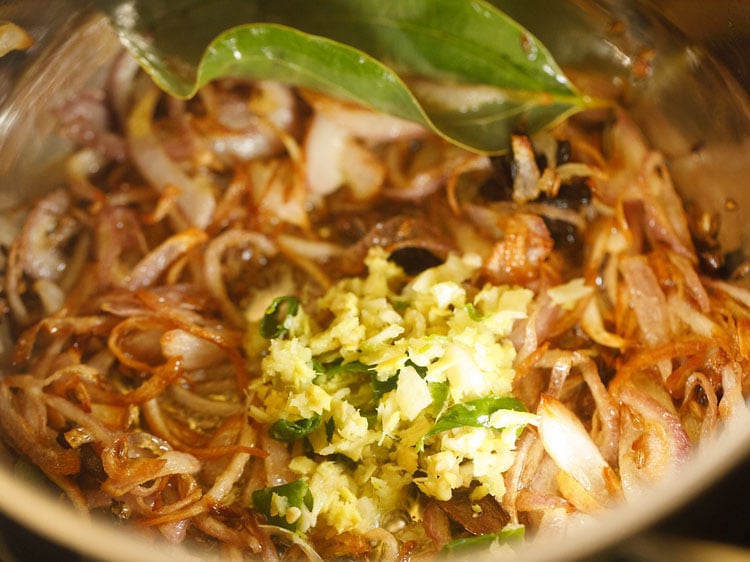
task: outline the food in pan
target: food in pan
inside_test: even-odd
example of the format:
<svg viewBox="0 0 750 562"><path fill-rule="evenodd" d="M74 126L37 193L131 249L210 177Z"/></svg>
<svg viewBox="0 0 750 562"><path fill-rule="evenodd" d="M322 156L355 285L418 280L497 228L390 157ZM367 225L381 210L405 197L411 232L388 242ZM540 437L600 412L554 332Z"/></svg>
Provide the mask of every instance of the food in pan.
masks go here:
<svg viewBox="0 0 750 562"><path fill-rule="evenodd" d="M744 409L750 327L750 294L738 281L743 268L722 251L714 218L678 196L663 155L651 149L625 112L599 109L581 113L543 132L515 131L508 153L490 156L468 151L418 125L316 92L275 82L223 78L207 84L189 101L168 97L123 56L103 91L85 91L60 108L61 131L75 147L66 164L66 180L46 195L2 213L3 315L1 346L5 374L0 382L0 433L27 477L44 479L79 511L120 520L143 534L221 552L230 559L421 559L476 546L511 550L516 542L562 533L630 500L678 469L721 425Z"/></svg>

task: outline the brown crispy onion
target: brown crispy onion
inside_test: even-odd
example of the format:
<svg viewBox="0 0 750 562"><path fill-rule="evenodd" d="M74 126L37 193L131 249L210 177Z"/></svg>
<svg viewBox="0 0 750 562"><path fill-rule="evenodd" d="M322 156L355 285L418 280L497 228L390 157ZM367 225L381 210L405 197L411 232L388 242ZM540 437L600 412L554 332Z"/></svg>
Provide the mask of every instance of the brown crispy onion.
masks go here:
<svg viewBox="0 0 750 562"><path fill-rule="evenodd" d="M105 92L87 92L61 106L62 132L77 146L64 168L68 185L0 216L0 264L2 273L0 355L6 372L0 380L0 437L18 456L37 466L81 512L110 511L169 542L210 545L230 559L431 559L453 539L499 531L507 524L525 525L528 534L562 535L678 472L695 449L733 423L749 423L745 398L750 390L750 290L701 269L685 211L663 155L651 150L628 116L616 111L600 123L574 119L532 137L516 133L508 155L471 154L416 125L316 93L274 83L224 79L209 84L192 100L168 99L125 57L114 65ZM340 420L288 420L293 431L310 425L314 433L297 440L267 425L261 322L274 298L295 295L307 311L340 279L364 275L369 250L381 246L409 277L455 254L475 254L478 271L461 284L468 302L486 285L524 287L533 295L526 315L513 321L507 352L513 356L513 395L535 414L518 439L504 478L505 495L495 498L475 482L452 491L452 499L440 502L415 488L407 504L377 515L380 527L339 530L323 519L320 502L308 513L286 512L311 528L289 530L253 502L258 492L310 478L311 466L345 461L309 454L308 439L338 439ZM364 411L377 413L380 388L367 375L349 390ZM469 87L432 86L414 81L426 94L457 103L476 92ZM362 480L386 498L387 480L363 476ZM319 310L308 319L311 327L331 322L330 310ZM394 456L407 465L426 452L407 448ZM316 383L324 384L327 357L316 357ZM455 314L481 315L468 304Z"/></svg>

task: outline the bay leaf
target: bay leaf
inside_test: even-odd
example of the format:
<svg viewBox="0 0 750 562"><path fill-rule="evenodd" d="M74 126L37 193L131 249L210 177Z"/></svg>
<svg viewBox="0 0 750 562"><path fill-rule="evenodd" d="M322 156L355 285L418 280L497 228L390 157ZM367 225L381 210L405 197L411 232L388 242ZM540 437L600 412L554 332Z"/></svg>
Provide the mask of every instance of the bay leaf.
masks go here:
<svg viewBox="0 0 750 562"><path fill-rule="evenodd" d="M225 76L272 79L319 90L427 126L451 141L473 150L490 153L506 151L512 131L521 128L534 132L594 103L572 85L544 47L533 35L499 9L482 0L325 0L314 2L302 0L97 0L97 4L106 12L125 45L159 86L172 95L189 98L206 82Z"/></svg>

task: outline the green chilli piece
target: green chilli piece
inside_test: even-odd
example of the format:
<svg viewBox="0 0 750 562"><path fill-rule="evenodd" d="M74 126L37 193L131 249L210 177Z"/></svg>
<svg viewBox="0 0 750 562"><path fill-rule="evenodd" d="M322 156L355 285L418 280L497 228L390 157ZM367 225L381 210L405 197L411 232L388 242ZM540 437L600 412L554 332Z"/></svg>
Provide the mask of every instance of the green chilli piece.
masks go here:
<svg viewBox="0 0 750 562"><path fill-rule="evenodd" d="M262 336L267 339L273 339L282 337L288 333L288 329L284 325L286 318L297 314L300 304L299 298L293 296L284 296L275 298L266 310L260 324L260 332Z"/></svg>
<svg viewBox="0 0 750 562"><path fill-rule="evenodd" d="M509 525L500 531L493 533L458 539L452 541L443 546L440 552L440 558L444 558L459 554L463 556L470 550L475 549L481 549L485 552L488 547L494 543L499 544L504 544L523 541L525 534L525 528L521 525Z"/></svg>
<svg viewBox="0 0 750 562"><path fill-rule="evenodd" d="M257 490L252 495L253 508L265 516L270 524L285 528L292 531L297 531L299 526L299 518L289 516L290 513L295 513L289 509L294 508L301 513L312 511L313 507L313 497L308 485L304 480L297 480L289 483ZM286 514L280 514L274 504L284 504Z"/></svg>
<svg viewBox="0 0 750 562"><path fill-rule="evenodd" d="M314 431L321 423L321 415L315 415L311 417L292 421L281 419L277 421L270 426L268 431L270 436L277 440L285 442L291 442L305 437Z"/></svg>
<svg viewBox="0 0 750 562"><path fill-rule="evenodd" d="M373 373L371 380L371 384L375 400L378 401L386 394L396 389L398 382L399 375L397 374L385 380L379 380L376 373Z"/></svg>
<svg viewBox="0 0 750 562"><path fill-rule="evenodd" d="M477 309L473 303L467 303L463 306L469 316L473 321L478 322L482 321L484 317L482 315Z"/></svg>
<svg viewBox="0 0 750 562"><path fill-rule="evenodd" d="M500 410L510 410L522 412L528 412L521 401L512 397L503 397L491 396L451 406L439 417L431 430L425 434L418 444L419 451L423 448L425 440L441 432L460 427L475 427L491 429L496 429L490 423L491 415Z"/></svg>
<svg viewBox="0 0 750 562"><path fill-rule="evenodd" d="M360 361L352 361L344 364L342 359L323 366L325 375L328 377L333 377L342 374L362 374L373 375L375 372L375 367L364 363Z"/></svg>
<svg viewBox="0 0 750 562"><path fill-rule="evenodd" d="M446 403L447 403L450 391L450 384L447 382L430 382L428 386L433 403L432 411L434 416L439 416L443 411Z"/></svg>

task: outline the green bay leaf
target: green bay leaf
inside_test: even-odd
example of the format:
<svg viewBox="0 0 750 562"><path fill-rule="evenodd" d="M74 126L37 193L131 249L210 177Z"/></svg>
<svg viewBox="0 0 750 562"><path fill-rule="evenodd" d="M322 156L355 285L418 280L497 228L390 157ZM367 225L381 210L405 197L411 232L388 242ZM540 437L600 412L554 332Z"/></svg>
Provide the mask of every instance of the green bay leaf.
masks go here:
<svg viewBox="0 0 750 562"><path fill-rule="evenodd" d="M499 152L508 149L510 133L521 126L532 132L553 123L591 104L568 80L545 48L531 33L485 0L279 0L96 0L112 22L123 43L162 89L175 96L190 97L206 82L224 76L280 80L290 84L312 88L427 126L455 143L480 152Z"/></svg>

